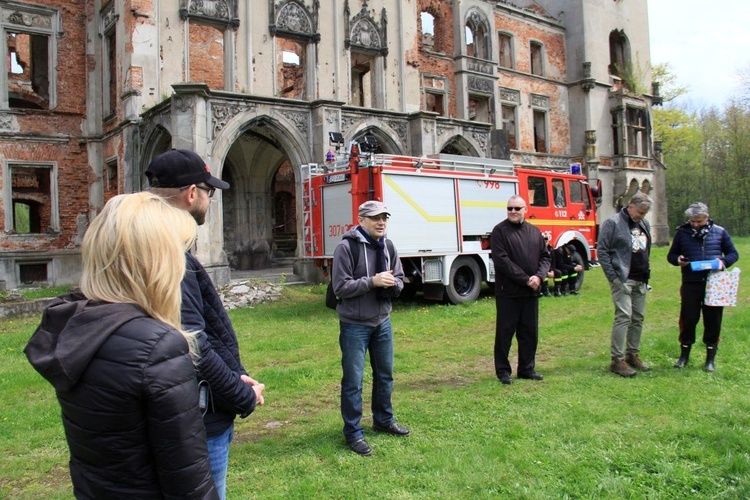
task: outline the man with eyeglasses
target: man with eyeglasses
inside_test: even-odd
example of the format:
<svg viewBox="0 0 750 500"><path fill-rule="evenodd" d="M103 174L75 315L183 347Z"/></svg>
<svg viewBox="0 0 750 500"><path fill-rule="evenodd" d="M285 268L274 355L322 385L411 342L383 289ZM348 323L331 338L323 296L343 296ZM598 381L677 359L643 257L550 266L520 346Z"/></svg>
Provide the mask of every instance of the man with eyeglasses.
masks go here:
<svg viewBox="0 0 750 500"><path fill-rule="evenodd" d="M201 390L201 408L208 438L209 459L216 488L223 500L226 495L226 479L228 464L229 446L233 437L234 421L236 414L245 419L255 408L256 404L262 405L264 385L250 377L241 362L235 332L221 300L206 270L193 255L187 252L186 274L182 282L182 326L187 331L196 332L201 348L197 367ZM204 224L210 201L216 189L229 189L229 184L211 175L210 169L199 155L191 151L182 149L173 149L154 158L148 166L145 173L149 181L151 191L166 198L171 204L190 213L198 225Z"/></svg>
<svg viewBox="0 0 750 500"><path fill-rule="evenodd" d="M331 279L334 293L340 300L337 308L340 330L339 342L342 353L341 411L344 424L343 431L346 443L357 454L367 456L373 452L364 438L364 429L361 423L363 402L362 396L365 356L368 349L373 373L372 406L374 431L401 437L409 436L410 431L396 422L391 401L393 385L393 333L390 318L391 302L403 289L404 272L395 247L385 236L389 214L384 203L377 201L367 201L358 207L358 226L346 233L334 252L333 266Z"/></svg>
<svg viewBox="0 0 750 500"><path fill-rule="evenodd" d="M494 358L496 376L506 386L514 381L511 377L512 369L509 359L509 354L513 336L517 337L518 347L517 378L541 381L544 377L535 370L535 358L538 341L538 298L540 294L542 281L546 279L550 267L551 257L544 239L539 229L525 221L527 203L522 196L514 195L507 202L507 218L495 226L491 235L491 254L495 271L496 323Z"/></svg>

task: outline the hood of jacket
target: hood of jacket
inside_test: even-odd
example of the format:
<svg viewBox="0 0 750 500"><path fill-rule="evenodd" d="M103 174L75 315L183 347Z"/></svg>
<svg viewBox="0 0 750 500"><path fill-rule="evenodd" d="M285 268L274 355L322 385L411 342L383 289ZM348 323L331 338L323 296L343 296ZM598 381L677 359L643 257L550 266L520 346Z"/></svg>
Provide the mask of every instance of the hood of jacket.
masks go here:
<svg viewBox="0 0 750 500"><path fill-rule="evenodd" d="M133 319L147 316L143 310L134 304L110 303L89 300L81 293L59 296L51 302L45 310L40 324L26 346L24 352L32 366L59 391L69 391L74 387L103 343L122 325Z"/></svg>

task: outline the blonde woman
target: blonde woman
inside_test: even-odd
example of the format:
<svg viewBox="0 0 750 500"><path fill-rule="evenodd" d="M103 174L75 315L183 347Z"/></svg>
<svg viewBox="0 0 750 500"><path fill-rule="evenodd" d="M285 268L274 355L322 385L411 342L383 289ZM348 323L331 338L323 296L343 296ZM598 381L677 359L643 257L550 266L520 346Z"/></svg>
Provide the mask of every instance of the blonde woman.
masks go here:
<svg viewBox="0 0 750 500"><path fill-rule="evenodd" d="M210 470L205 433L198 405L198 389L191 351L191 337L181 330L180 312L181 302L180 284L185 268L185 250L195 237L195 222L187 213L169 205L163 198L149 192L114 196L87 230L82 246L83 268L80 294L59 297L45 311L41 323L24 351L34 368L54 386L62 411L63 424L70 452L69 466L76 498L217 498Z"/></svg>

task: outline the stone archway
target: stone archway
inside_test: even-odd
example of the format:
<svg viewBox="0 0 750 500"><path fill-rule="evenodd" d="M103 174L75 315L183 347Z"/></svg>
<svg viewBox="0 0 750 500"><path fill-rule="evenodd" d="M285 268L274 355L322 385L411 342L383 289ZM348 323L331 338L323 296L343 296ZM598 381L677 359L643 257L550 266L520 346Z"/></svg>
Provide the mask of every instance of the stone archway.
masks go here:
<svg viewBox="0 0 750 500"><path fill-rule="evenodd" d="M229 145L222 168L222 178L232 186L222 193L222 205L224 249L230 268L237 270L265 269L280 263L282 259L294 258L298 233L296 210L298 167L290 140L283 125L266 117L256 117L247 122L238 132L236 139Z"/></svg>
<svg viewBox="0 0 750 500"><path fill-rule="evenodd" d="M440 154L460 155L476 157L480 157L477 148L468 140L464 136L456 135L447 140L441 148L440 150Z"/></svg>

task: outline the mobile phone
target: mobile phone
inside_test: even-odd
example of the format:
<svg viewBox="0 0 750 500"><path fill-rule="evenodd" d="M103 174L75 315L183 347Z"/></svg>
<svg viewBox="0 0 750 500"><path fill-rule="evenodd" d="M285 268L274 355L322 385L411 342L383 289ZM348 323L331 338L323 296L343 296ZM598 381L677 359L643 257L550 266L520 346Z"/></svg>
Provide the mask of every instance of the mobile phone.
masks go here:
<svg viewBox="0 0 750 500"><path fill-rule="evenodd" d="M691 260L687 257L682 256L684 257L682 257L682 262L687 263L691 262L689 261Z"/></svg>

